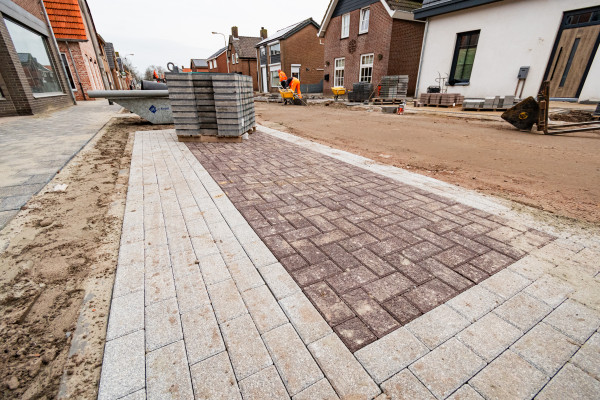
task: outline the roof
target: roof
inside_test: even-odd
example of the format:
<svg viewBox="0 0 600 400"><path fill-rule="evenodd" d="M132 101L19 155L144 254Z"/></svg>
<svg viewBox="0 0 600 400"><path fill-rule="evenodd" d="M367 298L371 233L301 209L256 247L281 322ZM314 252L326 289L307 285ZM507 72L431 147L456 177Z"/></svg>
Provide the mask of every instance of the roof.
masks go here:
<svg viewBox="0 0 600 400"><path fill-rule="evenodd" d="M379 0L379 1L385 8L391 18L395 19L414 20L413 13L421 7L423 0ZM336 11L338 4L340 4L340 0L330 0L328 7L322 21L318 34L319 37L324 37L327 28L331 19L336 17L341 11ZM344 13L352 11L361 7L370 5L378 2L378 0L371 0L364 3L359 1L352 4L344 4ZM451 0L437 0L440 1L453 1Z"/></svg>
<svg viewBox="0 0 600 400"><path fill-rule="evenodd" d="M206 59L191 59L191 68L208 68L208 64Z"/></svg>
<svg viewBox="0 0 600 400"><path fill-rule="evenodd" d="M214 59L216 58L221 55L221 54L227 50L227 47L223 47L213 54L206 59L209 60Z"/></svg>
<svg viewBox="0 0 600 400"><path fill-rule="evenodd" d="M255 46L263 39L260 37L250 37L240 36L234 39L230 34L229 39L229 43L233 44L235 51L238 55L239 58L245 58L256 59L256 53Z"/></svg>
<svg viewBox="0 0 600 400"><path fill-rule="evenodd" d="M81 12L79 5L78 0L44 0L44 4L56 38L59 40L78 40L83 41L87 40L87 35Z"/></svg>
<svg viewBox="0 0 600 400"><path fill-rule="evenodd" d="M502 0L424 0L422 8L419 9L414 12L416 18L421 19L452 12L483 5L496 2Z"/></svg>
<svg viewBox="0 0 600 400"><path fill-rule="evenodd" d="M302 21L282 29L278 31L274 34L259 42L256 46L257 47L264 44L277 40L282 40L287 38L291 36L299 31L305 27L309 25L314 25L318 29L321 27L311 18Z"/></svg>

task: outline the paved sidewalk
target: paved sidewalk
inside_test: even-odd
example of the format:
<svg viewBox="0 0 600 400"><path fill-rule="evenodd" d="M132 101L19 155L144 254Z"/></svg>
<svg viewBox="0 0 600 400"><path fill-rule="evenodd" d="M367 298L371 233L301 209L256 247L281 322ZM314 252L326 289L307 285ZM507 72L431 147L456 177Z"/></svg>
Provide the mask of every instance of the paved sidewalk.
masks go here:
<svg viewBox="0 0 600 400"><path fill-rule="evenodd" d="M108 121L121 108L115 105L111 106L104 101L83 102L78 105L46 114L33 116L8 117L0 122L0 147L2 151L0 155L0 230L4 227L30 198L47 184L55 175Z"/></svg>
<svg viewBox="0 0 600 400"><path fill-rule="evenodd" d="M136 133L129 189L99 392L99 399L137 398L258 399L395 398L595 398L600 392L599 312L583 304L586 298L597 299L589 305L597 308L600 241L553 230L508 211L478 194L389 167L355 168L365 159L263 128L243 144L191 146L200 163L184 143L177 143L173 130ZM412 307L414 315L408 318L389 305L391 299ZM572 273L582 279L576 286L563 279ZM292 248L283 252L281 242L269 239L278 235ZM300 268L290 268L289 256L302 263ZM361 234L375 239L347 241ZM395 321L380 329L380 318ZM297 232L305 229L313 234L298 238ZM332 243L338 252L324 252ZM327 259L310 259L324 253ZM389 259L399 253L397 264ZM477 270L478 276L464 273Z"/></svg>

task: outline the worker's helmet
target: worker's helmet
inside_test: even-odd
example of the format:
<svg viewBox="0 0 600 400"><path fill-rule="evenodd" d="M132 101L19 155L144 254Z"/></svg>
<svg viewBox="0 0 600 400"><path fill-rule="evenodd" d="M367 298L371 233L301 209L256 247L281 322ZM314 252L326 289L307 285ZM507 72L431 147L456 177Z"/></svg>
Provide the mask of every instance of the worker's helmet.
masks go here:
<svg viewBox="0 0 600 400"><path fill-rule="evenodd" d="M281 69L278 69L278 72L281 72Z"/></svg>

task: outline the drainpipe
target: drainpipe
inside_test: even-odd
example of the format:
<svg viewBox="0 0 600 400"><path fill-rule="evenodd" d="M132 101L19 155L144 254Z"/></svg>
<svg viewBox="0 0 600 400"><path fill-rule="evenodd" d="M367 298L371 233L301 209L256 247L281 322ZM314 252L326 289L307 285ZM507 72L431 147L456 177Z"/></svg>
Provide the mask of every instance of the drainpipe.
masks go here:
<svg viewBox="0 0 600 400"><path fill-rule="evenodd" d="M71 48L70 50L69 42L65 42L73 65L73 69L75 70L76 75L81 91L83 98L84 101L87 101L86 96L81 81L76 65L75 61L72 55Z"/></svg>
<svg viewBox="0 0 600 400"><path fill-rule="evenodd" d="M418 99L420 83L422 64L423 66L423 61L425 50L426 42L428 31L429 19L427 19L426 22L423 41L422 43L422 47L419 66L416 85L415 94L415 99Z"/></svg>
<svg viewBox="0 0 600 400"><path fill-rule="evenodd" d="M59 47L54 34L53 29L48 16L43 0L40 0L40 2L44 15L46 22L50 32L50 34L56 53L58 56L63 71L64 77L67 82L68 89L69 93L74 105L78 104L77 103L73 90L68 82L68 76L65 65L63 64Z"/></svg>
<svg viewBox="0 0 600 400"><path fill-rule="evenodd" d="M80 0L80 5L84 8L83 12L88 28L91 38L96 58L97 64L101 73L100 73L106 91L110 89L110 85L108 81L105 76L105 72L103 63L100 55L99 46L96 35L96 31L87 2L87 0Z"/></svg>

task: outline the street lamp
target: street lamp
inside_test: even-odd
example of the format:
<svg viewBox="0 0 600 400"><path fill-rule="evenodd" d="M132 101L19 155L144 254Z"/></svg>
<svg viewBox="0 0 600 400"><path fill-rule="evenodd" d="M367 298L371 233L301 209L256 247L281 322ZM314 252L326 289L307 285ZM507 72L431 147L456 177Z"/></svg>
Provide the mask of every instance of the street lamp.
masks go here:
<svg viewBox="0 0 600 400"><path fill-rule="evenodd" d="M217 35L222 35L224 40L225 46L227 49L228 46L226 38L224 34L222 33L216 32L212 32L212 34ZM226 49L226 55L227 66L227 70L228 74L230 72L229 67L229 57Z"/></svg>

